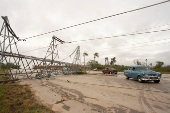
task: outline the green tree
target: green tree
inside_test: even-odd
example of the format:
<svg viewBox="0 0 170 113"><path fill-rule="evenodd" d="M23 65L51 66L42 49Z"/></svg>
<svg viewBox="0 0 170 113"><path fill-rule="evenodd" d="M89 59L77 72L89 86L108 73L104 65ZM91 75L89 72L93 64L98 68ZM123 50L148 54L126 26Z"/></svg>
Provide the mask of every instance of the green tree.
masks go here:
<svg viewBox="0 0 170 113"><path fill-rule="evenodd" d="M105 65L108 65L108 57L105 57Z"/></svg>
<svg viewBox="0 0 170 113"><path fill-rule="evenodd" d="M152 63L149 64L152 69Z"/></svg>
<svg viewBox="0 0 170 113"><path fill-rule="evenodd" d="M91 60L87 62L87 65L93 66L92 65L98 64L98 61Z"/></svg>
<svg viewBox="0 0 170 113"><path fill-rule="evenodd" d="M134 64L138 65L142 65L142 63L137 59L138 60L134 60Z"/></svg>
<svg viewBox="0 0 170 113"><path fill-rule="evenodd" d="M16 65L13 63L5 63L7 64L2 63L1 68L4 69L8 69L6 68L10 69L8 68L19 69L20 67L20 65Z"/></svg>
<svg viewBox="0 0 170 113"><path fill-rule="evenodd" d="M115 57L111 58L111 60L110 65L114 65L115 62L116 64L116 57Z"/></svg>
<svg viewBox="0 0 170 113"><path fill-rule="evenodd" d="M89 56L88 55L85 51L83 54L84 58L84 67L86 73L85 64L85 56Z"/></svg>
<svg viewBox="0 0 170 113"><path fill-rule="evenodd" d="M94 53L94 60L95 62L95 58L100 56L99 55L98 53Z"/></svg>
<svg viewBox="0 0 170 113"><path fill-rule="evenodd" d="M156 66L153 68L161 68L164 64L164 62L160 61L156 61Z"/></svg>

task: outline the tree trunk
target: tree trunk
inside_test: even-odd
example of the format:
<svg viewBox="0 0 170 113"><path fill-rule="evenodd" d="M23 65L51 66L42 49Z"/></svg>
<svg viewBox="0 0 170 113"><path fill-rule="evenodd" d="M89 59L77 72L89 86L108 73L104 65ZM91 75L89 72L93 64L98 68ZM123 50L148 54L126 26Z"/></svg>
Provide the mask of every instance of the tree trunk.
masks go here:
<svg viewBox="0 0 170 113"><path fill-rule="evenodd" d="M84 56L84 68L86 74L85 62L85 54Z"/></svg>

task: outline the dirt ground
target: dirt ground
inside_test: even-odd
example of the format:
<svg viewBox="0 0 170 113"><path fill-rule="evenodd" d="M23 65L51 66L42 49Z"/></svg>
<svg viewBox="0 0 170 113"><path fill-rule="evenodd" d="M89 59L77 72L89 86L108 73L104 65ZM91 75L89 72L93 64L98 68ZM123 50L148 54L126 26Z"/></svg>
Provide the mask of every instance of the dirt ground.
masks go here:
<svg viewBox="0 0 170 113"><path fill-rule="evenodd" d="M160 83L149 82L139 83L138 81L131 79L127 80L123 75L123 72L120 72L116 75L113 74L112 76L105 75L100 72L95 72L93 71L86 75L63 75L53 76L49 79L43 79L23 80L19 83L24 84L29 84L32 88L35 93L37 99L44 104L53 110L57 112L66 113L99 113L97 112L106 113L124 113L122 112L131 113L136 113L140 112L151 113L170 113L170 74L162 75L162 79Z"/></svg>

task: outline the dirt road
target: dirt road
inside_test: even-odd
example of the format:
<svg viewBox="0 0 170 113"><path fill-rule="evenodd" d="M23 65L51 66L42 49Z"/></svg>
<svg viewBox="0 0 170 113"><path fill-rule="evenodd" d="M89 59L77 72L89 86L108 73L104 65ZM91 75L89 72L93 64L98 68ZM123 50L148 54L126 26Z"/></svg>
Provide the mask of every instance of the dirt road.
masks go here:
<svg viewBox="0 0 170 113"><path fill-rule="evenodd" d="M122 73L119 73L115 76L108 76L104 75L100 72L92 72L87 75L61 75L53 77L50 79L44 79L24 80L20 82L23 84L30 84L35 93L36 97L44 104L45 104L52 109L57 112L68 113L95 113L99 112L104 113L115 113L113 112L121 113L125 112L130 113L144 112L149 113L170 113L170 79L164 79L158 84L153 82L138 83L137 81L132 79L126 80ZM166 75L166 78L169 76L169 75Z"/></svg>

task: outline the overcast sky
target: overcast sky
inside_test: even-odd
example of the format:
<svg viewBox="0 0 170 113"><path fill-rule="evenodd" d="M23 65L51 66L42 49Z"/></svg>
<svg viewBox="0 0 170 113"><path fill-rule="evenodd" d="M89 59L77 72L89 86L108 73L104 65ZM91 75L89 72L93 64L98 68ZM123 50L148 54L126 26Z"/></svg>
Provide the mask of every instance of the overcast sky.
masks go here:
<svg viewBox="0 0 170 113"><path fill-rule="evenodd" d="M12 28L18 37L22 39L32 36L66 27L88 21L123 12L153 4L164 1L162 0L0 0L0 12L1 16L8 16L9 21ZM40 57L44 58L47 48L29 52L24 52L31 50L47 46L50 44L53 34L64 41L73 41L84 40L94 38L100 38L120 35L130 33L136 33L137 31L144 32L152 31L157 30L170 29L170 2L163 4L138 11L125 14L94 22L56 32L38 37L19 42L18 43L19 52L26 55ZM103 64L105 63L105 57L109 57L109 62L112 57L116 57L116 64L127 65L134 65L133 60L138 58L142 63L148 58L148 64L152 63L154 66L156 61L163 61L166 65L170 65L170 31L161 32L144 34L131 36L113 37L113 38L97 40L67 44L58 45L59 59L55 60L62 60L68 56L75 50L77 46L80 46L81 57L81 61L84 62L83 56L83 52L87 52L88 56L86 57L86 61L93 60L93 53L98 52L100 57L95 59L100 63ZM65 62L72 62L74 55L70 58L66 58ZM1 26L4 20L0 19ZM1 36L1 41L3 40Z"/></svg>

